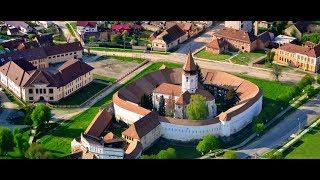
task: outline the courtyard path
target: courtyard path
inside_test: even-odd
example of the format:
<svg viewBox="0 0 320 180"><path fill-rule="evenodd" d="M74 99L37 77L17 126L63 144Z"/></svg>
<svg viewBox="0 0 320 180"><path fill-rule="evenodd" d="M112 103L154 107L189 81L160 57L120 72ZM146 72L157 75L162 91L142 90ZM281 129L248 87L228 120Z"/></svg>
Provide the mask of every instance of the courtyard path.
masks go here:
<svg viewBox="0 0 320 180"><path fill-rule="evenodd" d="M1 107L0 114L0 125L9 125L8 119L12 113L19 109L19 106L16 104L11 102L3 91L0 91L0 95L2 108Z"/></svg>

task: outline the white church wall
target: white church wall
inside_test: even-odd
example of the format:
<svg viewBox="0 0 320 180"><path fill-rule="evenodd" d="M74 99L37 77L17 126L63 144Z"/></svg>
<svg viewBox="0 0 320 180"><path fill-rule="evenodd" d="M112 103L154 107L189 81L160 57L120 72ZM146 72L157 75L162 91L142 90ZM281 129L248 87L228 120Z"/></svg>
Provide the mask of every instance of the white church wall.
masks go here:
<svg viewBox="0 0 320 180"><path fill-rule="evenodd" d="M132 124L143 117L144 116L133 112L120 107L114 103L114 109L115 117L117 120L121 120L128 124Z"/></svg>

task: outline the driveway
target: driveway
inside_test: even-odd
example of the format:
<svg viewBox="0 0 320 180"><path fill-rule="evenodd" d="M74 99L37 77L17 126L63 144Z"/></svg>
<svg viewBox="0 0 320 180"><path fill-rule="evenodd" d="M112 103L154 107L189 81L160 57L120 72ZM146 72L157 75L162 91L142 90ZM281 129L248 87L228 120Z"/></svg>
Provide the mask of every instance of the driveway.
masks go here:
<svg viewBox="0 0 320 180"><path fill-rule="evenodd" d="M0 91L1 104L2 106L0 113L0 125L9 125L8 119L12 113L19 109L19 106L16 104L11 102L3 91Z"/></svg>
<svg viewBox="0 0 320 180"><path fill-rule="evenodd" d="M245 158L256 155L254 154L262 155L267 152L281 145L287 141L293 133L297 132L305 126L312 124L320 115L320 94L319 94L308 102L299 108L289 115L274 127L268 131L257 140L251 143L237 151L239 152L240 158Z"/></svg>

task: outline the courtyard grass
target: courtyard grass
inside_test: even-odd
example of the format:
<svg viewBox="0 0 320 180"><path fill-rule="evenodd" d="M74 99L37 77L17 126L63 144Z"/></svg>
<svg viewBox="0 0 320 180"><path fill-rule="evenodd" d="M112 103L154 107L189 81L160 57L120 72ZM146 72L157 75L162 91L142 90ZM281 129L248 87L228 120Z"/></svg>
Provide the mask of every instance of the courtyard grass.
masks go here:
<svg viewBox="0 0 320 180"><path fill-rule="evenodd" d="M111 103L113 94L121 88L125 86L135 80L149 73L157 70L164 64L169 68L183 67L181 66L183 65L174 63L166 62L157 62L152 64L145 69L126 83L120 87L116 89L111 93L83 112L73 117L69 120L64 122L58 127L50 132L46 135L42 136L39 140L40 143L44 145L44 147L52 153L54 157L59 158L57 157L62 157L70 154L71 150L71 141L75 138L80 136L80 133L84 131L97 113L98 113L100 107L105 106Z"/></svg>
<svg viewBox="0 0 320 180"><path fill-rule="evenodd" d="M263 51L255 51L253 52L241 52L236 56L230 59L232 63L244 65L247 65L254 60L265 55L266 53Z"/></svg>
<svg viewBox="0 0 320 180"><path fill-rule="evenodd" d="M103 76L98 74L93 74L93 78L97 80L104 81L110 84L111 84L115 83L117 79L112 77Z"/></svg>
<svg viewBox="0 0 320 180"><path fill-rule="evenodd" d="M298 141L287 150L285 152L285 159L320 159L320 127L316 127L311 130L306 134Z"/></svg>
<svg viewBox="0 0 320 180"><path fill-rule="evenodd" d="M107 86L106 84L95 82L91 82L91 83L82 89L76 92L68 97L57 102L51 104L58 105L79 105L84 102L91 97L100 91Z"/></svg>
<svg viewBox="0 0 320 180"><path fill-rule="evenodd" d="M280 82L262 79L250 76L239 74L235 74L238 76L251 82L255 84L260 88L262 89L263 93L263 107L261 112L259 116L263 119L266 119L271 120L271 118L275 117L281 111L281 106L280 102L277 101L278 97L280 97L290 93L294 90L294 85ZM287 107L283 107L284 110Z"/></svg>
<svg viewBox="0 0 320 180"><path fill-rule="evenodd" d="M194 56L199 58L210 59L208 60L224 61L232 56L231 53L219 54L214 54L211 52L207 51L204 49L202 49L202 50L195 54Z"/></svg>

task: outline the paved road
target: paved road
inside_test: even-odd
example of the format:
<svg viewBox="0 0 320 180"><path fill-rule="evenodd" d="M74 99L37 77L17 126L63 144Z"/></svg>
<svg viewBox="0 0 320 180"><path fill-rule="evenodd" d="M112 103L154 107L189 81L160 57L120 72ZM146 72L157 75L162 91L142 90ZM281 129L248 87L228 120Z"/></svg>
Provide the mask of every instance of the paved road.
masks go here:
<svg viewBox="0 0 320 180"><path fill-rule="evenodd" d="M53 21L54 23L58 25L63 32L64 35L67 41L69 40L70 43L75 41L75 37L73 37L69 31L66 26L66 23L69 21Z"/></svg>
<svg viewBox="0 0 320 180"><path fill-rule="evenodd" d="M302 129L304 126L312 124L320 115L320 94L308 102L302 106L301 106L296 110L267 132L259 139L238 150L240 158L245 158L254 156L254 154L262 155L267 152L276 147L281 145L287 141L292 134L298 132L300 126Z"/></svg>
<svg viewBox="0 0 320 180"><path fill-rule="evenodd" d="M190 40L185 43L181 44L179 49L174 53L172 53L177 55L181 54L187 54L189 51L190 50L193 52L204 46L212 40L212 36L213 32L214 32L219 29L225 26L223 25L225 24L221 23L219 24L213 25L205 30L205 32L198 37L194 38Z"/></svg>
<svg viewBox="0 0 320 180"><path fill-rule="evenodd" d="M271 73L271 70L267 69L260 68L234 64L228 62L214 61L205 61L194 58L201 68L211 69L229 72L234 73L243 73L251 76L258 77L266 79L274 79ZM178 56L175 54L164 55L164 54L143 53L123 52L108 52L91 50L91 52L95 53L99 55L113 55L118 56L135 57L144 58L148 59L152 61L170 61L180 63L184 63L186 56L187 55L182 54ZM302 74L287 72L283 72L283 74L281 78L280 76L280 81L287 82L295 82L299 81L302 77L303 76Z"/></svg>
<svg viewBox="0 0 320 180"><path fill-rule="evenodd" d="M7 120L11 114L15 111L19 109L19 106L16 104L11 102L2 90L1 92L0 90L1 105L3 105L3 106L0 111L0 125L9 125L9 121L8 123Z"/></svg>

